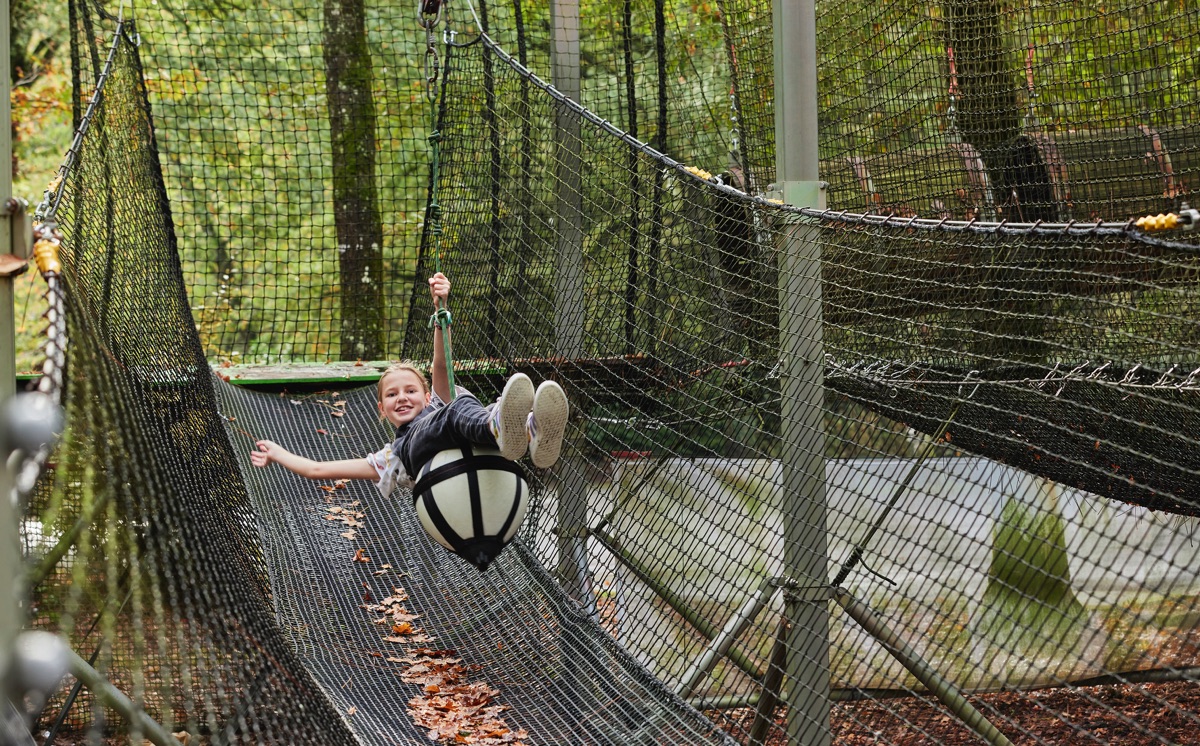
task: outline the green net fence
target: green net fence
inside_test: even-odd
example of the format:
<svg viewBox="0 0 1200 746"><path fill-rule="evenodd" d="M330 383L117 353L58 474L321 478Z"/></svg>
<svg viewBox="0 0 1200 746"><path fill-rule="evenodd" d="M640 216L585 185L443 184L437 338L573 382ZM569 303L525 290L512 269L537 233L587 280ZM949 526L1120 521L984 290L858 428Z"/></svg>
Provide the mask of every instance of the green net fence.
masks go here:
<svg viewBox="0 0 1200 746"><path fill-rule="evenodd" d="M85 103L102 86L104 95L77 113L87 132L75 142L46 216L61 227L64 242L62 302L68 339L66 376L47 368L47 378L59 378L68 425L63 442L28 501L21 531L30 568L29 625L58 632L86 659L173 731L207 734L216 743L260 743L283 730L294 743L352 743L348 730L287 645L271 610L271 592L253 516L218 418L207 368L187 308L133 33L83 2L71 8L77 90ZM37 732L44 733L62 711L78 731L122 733L120 720L86 692L73 708L63 708L67 689L55 696ZM129 738L142 742L136 727Z"/></svg>
<svg viewBox="0 0 1200 746"><path fill-rule="evenodd" d="M26 509L23 537L37 573L31 624L61 631L156 717L204 742L345 742L710 743L1185 743L1196 728L1200 590L1195 583L1200 241L1190 231L1143 232L1132 220L1193 203L1200 136L1191 120L1200 19L1189 5L947 2L817 5L820 157L829 210L795 209L768 200L775 177L771 8L744 3L590 3L581 8L578 102L547 84L560 18L518 2L449 8L430 53L412 11L345 5L138 8L138 35L119 32L105 95L67 173L60 209L71 338L65 442ZM247 462L254 441L265 436L316 459L363 458L392 437L376 420L373 389L304 395L251 392L211 377L209 363L318 363L432 355L424 280L438 262L452 276L455 350L463 385L489 399L513 370L563 383L575 411L560 464L530 477L534 501L519 540L483 575L434 546L417 526L406 491L382 498L370 484L316 484ZM452 709L425 672L462 665L505 723L455 730L433 715ZM82 1L73 8L80 120L112 39L113 20ZM69 710L75 728L111 733L113 713L88 699ZM432 134L438 135L437 220L426 223ZM40 722L64 710L61 692Z"/></svg>

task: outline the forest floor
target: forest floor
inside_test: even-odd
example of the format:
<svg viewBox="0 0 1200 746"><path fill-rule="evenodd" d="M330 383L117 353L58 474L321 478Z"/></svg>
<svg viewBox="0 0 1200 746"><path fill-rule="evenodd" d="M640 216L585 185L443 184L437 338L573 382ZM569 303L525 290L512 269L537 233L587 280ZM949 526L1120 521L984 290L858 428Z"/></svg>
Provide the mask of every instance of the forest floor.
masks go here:
<svg viewBox="0 0 1200 746"><path fill-rule="evenodd" d="M1127 746L1200 743L1197 715L1200 711L1200 684L1187 681L1157 684L1108 686L989 694L971 698L1016 745L1047 744L1056 746L1084 740L1091 743ZM909 746L940 744L946 746L976 746L985 742L955 719L919 698L836 704L831 715L833 741L840 746L864 746L882 744ZM720 726L744 739L751 726L755 712L752 708L705 713ZM765 746L789 746L783 736L786 713L780 709L777 725ZM55 746L89 746L86 734L59 734ZM129 741L121 737L106 737L99 742L105 746L124 746ZM41 746L45 738L35 740Z"/></svg>
<svg viewBox="0 0 1200 746"><path fill-rule="evenodd" d="M974 696L972 700L1016 746L1028 744L1067 744L1081 739L1095 744L1118 744L1126 746L1200 743L1200 684L1192 681L1154 684L1100 686L1075 689L1049 689L1032 692L1005 692ZM951 716L918 698L909 698L838 704L833 707L831 722L834 743L845 746L943 744L947 746L975 746L986 742ZM754 709L746 708L732 711L705 713L730 733L745 735L753 723ZM780 710L768 746L787 746L783 735L786 712Z"/></svg>

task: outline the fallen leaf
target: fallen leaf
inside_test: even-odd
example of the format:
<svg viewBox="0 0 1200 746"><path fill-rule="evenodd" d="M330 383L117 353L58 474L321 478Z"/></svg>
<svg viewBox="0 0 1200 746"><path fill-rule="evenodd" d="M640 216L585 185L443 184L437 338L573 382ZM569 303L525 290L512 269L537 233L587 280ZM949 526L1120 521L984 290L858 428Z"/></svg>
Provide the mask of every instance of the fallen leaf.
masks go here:
<svg viewBox="0 0 1200 746"><path fill-rule="evenodd" d="M349 530L339 535L349 540L353 540L356 536L356 532L353 530Z"/></svg>
<svg viewBox="0 0 1200 746"><path fill-rule="evenodd" d="M353 559L354 562L369 563L371 559L365 555L365 550L362 548L358 548L355 552Z"/></svg>
<svg viewBox="0 0 1200 746"><path fill-rule="evenodd" d="M348 715L352 715L356 714L357 710L356 706L352 706L347 709L347 713Z"/></svg>
<svg viewBox="0 0 1200 746"><path fill-rule="evenodd" d="M326 430L317 428L316 431L318 434L327 435L328 433Z"/></svg>

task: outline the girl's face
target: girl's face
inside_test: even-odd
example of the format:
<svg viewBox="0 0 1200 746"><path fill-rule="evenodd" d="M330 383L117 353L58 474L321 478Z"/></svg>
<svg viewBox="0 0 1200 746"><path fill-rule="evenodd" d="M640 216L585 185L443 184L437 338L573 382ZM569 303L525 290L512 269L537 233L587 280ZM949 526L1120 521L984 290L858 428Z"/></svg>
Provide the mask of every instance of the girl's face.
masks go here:
<svg viewBox="0 0 1200 746"><path fill-rule="evenodd" d="M410 422L423 410L430 400L430 394L419 377L411 371L399 370L387 375L382 382L378 405L380 415L395 427L399 427Z"/></svg>

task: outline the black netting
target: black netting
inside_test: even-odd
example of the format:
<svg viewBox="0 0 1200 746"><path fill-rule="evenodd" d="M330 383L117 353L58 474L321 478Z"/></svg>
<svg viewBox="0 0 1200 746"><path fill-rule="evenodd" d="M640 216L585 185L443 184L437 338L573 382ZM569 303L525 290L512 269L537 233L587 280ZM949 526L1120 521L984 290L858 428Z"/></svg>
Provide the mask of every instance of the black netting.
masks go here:
<svg viewBox="0 0 1200 746"><path fill-rule="evenodd" d="M948 1L938 5L847 3L817 7L821 166L830 210L791 208L768 199L776 162L771 8L753 3L597 3L582 7L579 102L546 85L555 22L547 8L511 3L450 8L443 21L458 34L429 40L406 11L343 4L140 9L141 49L120 33L104 96L88 118L83 105L101 80L113 21L83 2L73 8L79 123L92 126L69 158L60 210L71 337L66 439L26 512L23 537L37 571L33 624L59 630L156 717L215 742L428 742L429 666L460 665L516 739L531 743L901 743L1008 739L1024 743L1188 743L1200 712L1200 588L1195 584L1200 353L1196 233L1187 233L1200 144L1190 114L1196 78L1197 11L1179 3L1093 5ZM262 395L211 378L245 383L255 370L227 363L365 361L328 374L356 378L387 356L430 357L425 277L440 266L450 274L459 380L488 400L514 370L563 383L574 409L561 462L533 476L534 498L519 540L483 575L431 543L414 521L407 492L381 498L371 485L316 484L246 461L256 439L269 438L314 459L361 459L391 438L375 419L374 392ZM114 718L90 700L73 710L77 723L100 733ZM1170 211L1175 228L1147 233L1134 218Z"/></svg>
<svg viewBox="0 0 1200 746"><path fill-rule="evenodd" d="M35 566L31 625L57 631L160 721L228 743L262 743L286 731L290 743L352 743L346 724L295 659L270 609L271 592L254 516L218 417L209 374L188 313L136 50L128 26L114 33L114 21L82 3L72 7L80 94L88 94L102 76L103 62L111 52L111 67L101 102L91 112L90 130L78 145L76 164L65 180L56 216L69 247L63 258L69 351L65 403L69 425L60 454L30 504L23 526L27 551ZM103 726L104 715L78 703L75 717Z"/></svg>
<svg viewBox="0 0 1200 746"><path fill-rule="evenodd" d="M825 461L830 578L853 588L950 680L969 690L1056 684L1118 674L1114 681L1191 667L1194 653L1190 623L1165 611L1192 604L1186 586L1190 522L1156 522L1147 509L1194 515L1192 429L1197 366L1191 293L1197 246L1180 233L1159 240L1119 223L1017 225L787 210L745 197L656 153L558 96L486 40L448 51L439 196L444 224L428 245L420 274L432 271L434 250L453 272L458 354L562 380L584 417L576 437L575 469L603 468L585 490L596 572L622 603L620 641L653 661L652 670L685 691L751 705L778 635L771 613L747 611L764 579L793 576L783 565L804 550L787 528L800 496L786 486L789 442L812 454L811 440L785 413L799 391L783 385L801 373L782 343L811 335L813 326L780 317L780 304L804 270L787 252L789 230L819 246L822 260ZM864 690L883 696L916 686L849 618L833 616L831 638L836 699ZM1147 646L1134 654L1121 627L1150 586L1165 593L1151 602L1172 631L1141 627ZM688 672L705 644L745 613L745 627L725 658L697 681ZM1049 731L985 698L980 703L1003 731L1045 742ZM863 707L834 707L835 731L848 737L870 726L855 721ZM408 355L428 356L430 337L420 318L409 326ZM563 548L543 533L529 536L547 565L558 563ZM929 712L885 705L883 711L923 722ZM755 730L748 717L730 723L741 738ZM1073 688L1082 705L1104 711L1097 698ZM787 594L765 594L761 606L787 605ZM571 494L565 485L554 497L558 512ZM1125 543L1134 524L1147 544ZM1147 706L1170 704L1148 689ZM562 238L578 225L579 248ZM576 156L578 172L562 170Z"/></svg>
<svg viewBox="0 0 1200 746"><path fill-rule="evenodd" d="M350 725L362 743L389 743L424 737L404 710L424 687L402 681L415 649L447 650L469 668L471 679L494 685L508 727L527 729L529 743L720 743L721 732L676 698L606 634L600 623L574 604L533 556L520 545L511 547L483 574L434 543L420 526L407 493L383 499L369 482L328 490L280 469L258 470L242 462L255 508L260 512L276 607L281 623L307 666L342 710L356 709ZM373 387L358 389L343 398L322 394L299 399L245 392L227 384L219 387L222 413L241 452L248 453L255 437L269 436L286 446L321 460L362 457L390 438L390 428L376 419ZM383 613L369 606L401 593L407 596L405 605L415 616L416 636L390 634ZM345 417L333 418L331 401L346 400Z"/></svg>

